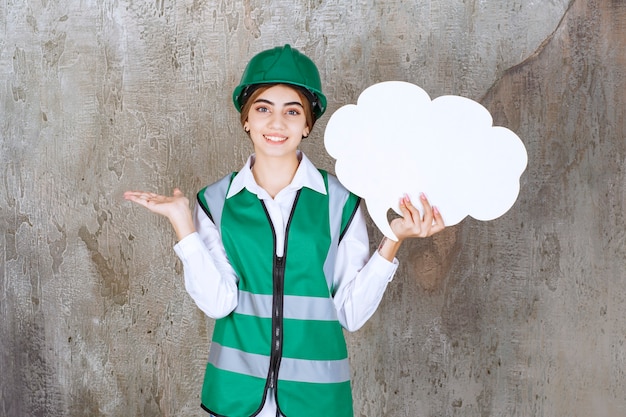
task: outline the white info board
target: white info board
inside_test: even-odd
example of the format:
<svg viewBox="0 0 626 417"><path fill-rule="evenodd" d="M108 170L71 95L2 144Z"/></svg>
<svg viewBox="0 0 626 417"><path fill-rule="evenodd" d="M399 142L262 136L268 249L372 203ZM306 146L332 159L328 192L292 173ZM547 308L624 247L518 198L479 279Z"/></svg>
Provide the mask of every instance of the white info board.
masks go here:
<svg viewBox="0 0 626 417"><path fill-rule="evenodd" d="M441 96L432 100L424 90L414 84L398 81L387 81L370 86L361 93L356 104L345 105L333 113L327 124L324 135L326 151L336 160L335 173L342 184L352 192L365 200L367 209L376 226L388 238L398 240L388 224L387 215L389 208L399 214L399 199L407 193L413 204L423 213L419 197L423 191L431 204L439 208L446 226L456 225L467 216L483 221L493 220L507 212L518 198L520 178L528 163L526 148L518 136L507 128L493 125L493 120L488 110L474 100L452 95Z"/></svg>

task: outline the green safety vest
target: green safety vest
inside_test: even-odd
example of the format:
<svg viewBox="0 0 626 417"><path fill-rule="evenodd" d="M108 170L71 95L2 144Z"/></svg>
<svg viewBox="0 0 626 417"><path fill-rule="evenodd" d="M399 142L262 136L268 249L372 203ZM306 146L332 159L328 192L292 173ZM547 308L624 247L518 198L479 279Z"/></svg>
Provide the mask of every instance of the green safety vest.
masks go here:
<svg viewBox="0 0 626 417"><path fill-rule="evenodd" d="M202 407L216 416L247 417L256 415L262 408L269 388L275 388L276 402L281 414L287 417L353 417L350 372L346 344L333 302L334 289L332 283L337 247L361 200L345 189L336 178L321 170L327 192L325 196L306 187L297 192L285 234L284 256L277 258L274 230L262 200L245 189L227 199L226 195L235 173L198 192L198 202L220 231L227 256L238 277L238 305L229 315L216 321L202 393Z"/></svg>

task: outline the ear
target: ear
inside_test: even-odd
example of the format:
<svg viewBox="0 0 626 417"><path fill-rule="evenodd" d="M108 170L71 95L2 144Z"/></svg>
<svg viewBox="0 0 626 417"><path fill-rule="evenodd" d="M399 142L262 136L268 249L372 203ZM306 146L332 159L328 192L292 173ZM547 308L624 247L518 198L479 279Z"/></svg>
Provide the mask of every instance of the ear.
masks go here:
<svg viewBox="0 0 626 417"><path fill-rule="evenodd" d="M246 122L243 127L245 132L248 133L250 133L250 129L248 123Z"/></svg>
<svg viewBox="0 0 626 417"><path fill-rule="evenodd" d="M309 135L310 131L308 127L305 127L302 134L303 138L307 138Z"/></svg>

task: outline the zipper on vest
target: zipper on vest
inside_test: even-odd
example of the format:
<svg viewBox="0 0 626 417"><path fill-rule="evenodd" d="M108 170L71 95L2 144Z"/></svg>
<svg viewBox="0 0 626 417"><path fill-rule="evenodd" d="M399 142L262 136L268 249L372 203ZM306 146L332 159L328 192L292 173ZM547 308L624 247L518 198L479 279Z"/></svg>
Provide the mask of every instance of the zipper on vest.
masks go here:
<svg viewBox="0 0 626 417"><path fill-rule="evenodd" d="M283 256L274 255L273 268L272 277L273 283L272 322L272 330L269 375L269 388L273 389L277 387L278 373L282 356L283 332L284 285L286 256L287 252L287 245L290 226L301 190L298 190L294 199L290 215L285 230ZM274 240L274 254L276 253L276 234L265 204L261 201L264 210L271 227ZM278 406L278 394L276 389L274 393Z"/></svg>
<svg viewBox="0 0 626 417"><path fill-rule="evenodd" d="M284 277L285 265L285 258L276 256L274 260L273 277L273 285L274 293L272 309L272 337L271 341L272 345L270 359L270 387L273 388L277 385L278 371L282 354L283 328Z"/></svg>

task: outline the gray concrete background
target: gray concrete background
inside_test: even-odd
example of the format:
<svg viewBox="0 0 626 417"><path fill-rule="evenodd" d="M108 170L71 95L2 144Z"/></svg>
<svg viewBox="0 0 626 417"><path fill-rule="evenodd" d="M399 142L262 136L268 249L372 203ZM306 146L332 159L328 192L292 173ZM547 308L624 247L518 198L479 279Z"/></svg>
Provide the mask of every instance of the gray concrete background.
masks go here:
<svg viewBox="0 0 626 417"><path fill-rule="evenodd" d="M181 267L172 250L174 238L167 221L122 201L123 190L137 188L167 193L176 185L189 195L243 163L251 149L241 131L229 97L248 58L262 49L289 42L317 61L329 100L329 113L355 100L364 88L381 80L402 80L418 84L434 97L450 93L480 101L493 113L495 122L516 131L528 148L529 162L517 203L504 217L485 223L468 219L429 240L407 242L399 254L401 266L375 316L357 333L349 334L356 416L626 416L626 321L625 224L626 2L614 0L584 0L300 1L105 0L101 1L4 0L0 6L0 416L200 416L199 393L213 322L202 315L184 291ZM326 115L302 147L317 165L332 171L333 163L321 144ZM373 248L382 236L371 227Z"/></svg>

